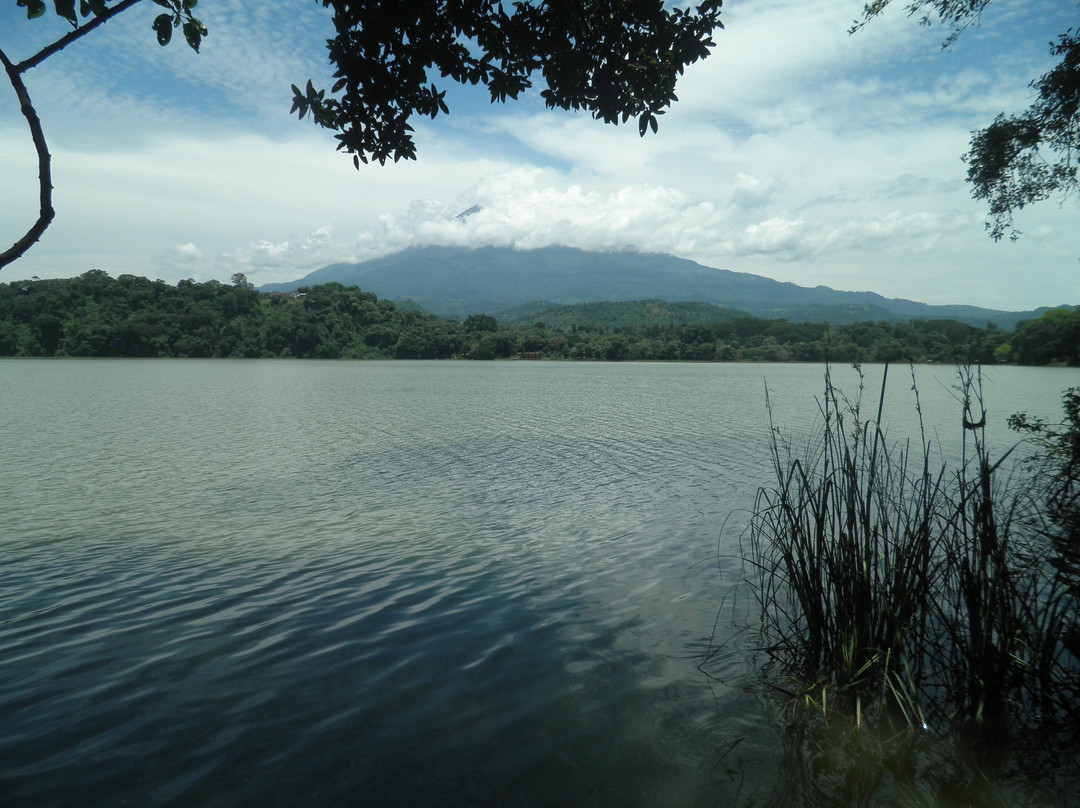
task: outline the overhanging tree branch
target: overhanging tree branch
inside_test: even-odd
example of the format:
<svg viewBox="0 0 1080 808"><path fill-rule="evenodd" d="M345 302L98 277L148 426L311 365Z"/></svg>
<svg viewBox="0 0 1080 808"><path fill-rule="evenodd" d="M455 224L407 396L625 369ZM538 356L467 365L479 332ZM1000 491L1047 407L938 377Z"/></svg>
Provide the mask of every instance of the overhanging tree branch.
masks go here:
<svg viewBox="0 0 1080 808"><path fill-rule="evenodd" d="M56 2L56 12L72 24L74 29L17 65L0 49L0 61L17 96L22 114L27 120L38 159L39 171L39 216L27 233L8 249L0 253L0 269L18 259L38 240L56 216L52 201L51 158L40 121L22 77L23 74L142 0L123 0L110 7L105 7L105 0L85 2L80 5L81 15L91 19L80 25L73 3L65 5ZM160 44L165 45L171 38L172 27L181 27L188 44L197 51L206 30L202 23L192 16L191 10L198 0L154 0L169 11L156 18L154 26ZM39 3L37 9L31 8L31 18L45 14L44 3Z"/></svg>
<svg viewBox="0 0 1080 808"><path fill-rule="evenodd" d="M56 216L52 202L51 157L40 121L22 77L23 73L37 66L44 60L142 0L123 0L115 6L109 8L86 24L75 28L67 34L18 64L13 64L7 55L0 49L0 60L19 101L20 109L28 124L38 159L39 175L39 216L27 232L8 249L0 253L0 268L12 263L26 253L32 245L38 241Z"/></svg>
<svg viewBox="0 0 1080 808"><path fill-rule="evenodd" d="M40 198L38 219L22 238L16 241L14 245L0 254L0 269L20 257L38 240L55 217L55 212L52 203L51 158L40 121L32 103L18 66L13 65L5 53L0 49L0 60L17 95L22 113L27 120L38 157Z"/></svg>

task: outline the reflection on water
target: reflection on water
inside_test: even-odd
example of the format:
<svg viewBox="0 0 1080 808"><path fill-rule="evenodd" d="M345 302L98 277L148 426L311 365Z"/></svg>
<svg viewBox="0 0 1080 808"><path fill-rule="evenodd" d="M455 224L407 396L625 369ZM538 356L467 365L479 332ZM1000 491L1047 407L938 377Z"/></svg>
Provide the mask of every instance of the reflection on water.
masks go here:
<svg viewBox="0 0 1080 808"><path fill-rule="evenodd" d="M850 806L854 808L881 806L940 808L1017 808L1021 806L1075 805L1080 798L1074 749L1070 746L1052 748L1041 739L1018 739L1018 744L1009 748L986 746L977 749L958 738L944 738L925 731L885 722L875 728L856 729L852 719L836 715L826 723L818 713L787 703L781 736L782 758L778 761L775 788L757 804L775 806Z"/></svg>
<svg viewBox="0 0 1080 808"><path fill-rule="evenodd" d="M799 431L820 385L821 368L784 366L254 362L0 361L1 500L0 653L0 789L3 805L138 804L217 805L618 805L663 806L815 804L818 795L788 787L776 773L820 764L791 758L777 724L768 723L753 678L752 616L735 592L740 573L738 539L757 486L769 480L763 380L768 377L779 422ZM742 633L713 625L721 605L741 620ZM711 634L718 648L705 676L696 667ZM1037 377L1054 404L1063 385L1053 375Z"/></svg>

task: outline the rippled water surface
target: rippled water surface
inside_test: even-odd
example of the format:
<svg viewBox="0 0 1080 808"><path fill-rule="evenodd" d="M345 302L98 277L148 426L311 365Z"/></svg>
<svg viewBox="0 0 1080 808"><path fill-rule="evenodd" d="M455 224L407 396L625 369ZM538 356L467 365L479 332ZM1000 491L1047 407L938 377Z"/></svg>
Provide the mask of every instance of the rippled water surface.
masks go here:
<svg viewBox="0 0 1080 808"><path fill-rule="evenodd" d="M739 535L757 486L769 482L764 382L768 378L777 421L797 433L812 423L823 369L811 366L412 362L0 361L0 805L91 805L666 806L726 805L769 790L778 742L752 685L750 643L721 626L724 648L705 677L696 664L738 576ZM1056 416L1061 389L1075 381L1053 371L1006 369L996 379L999 421L1016 408ZM926 369L923 406L954 414L948 369Z"/></svg>

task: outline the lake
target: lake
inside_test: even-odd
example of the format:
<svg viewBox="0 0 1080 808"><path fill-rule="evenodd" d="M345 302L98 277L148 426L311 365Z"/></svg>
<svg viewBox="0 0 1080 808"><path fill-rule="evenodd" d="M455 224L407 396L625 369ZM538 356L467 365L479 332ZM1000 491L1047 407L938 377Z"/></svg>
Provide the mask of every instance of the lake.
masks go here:
<svg viewBox="0 0 1080 808"><path fill-rule="evenodd" d="M776 425L797 440L813 428L824 367L811 365L130 360L0 360L0 804L7 806L129 805L604 806L780 805L791 799L782 782L783 732L758 684L752 606L740 588L742 535L758 486L770 484L767 382ZM1076 370L1007 367L987 370L988 438L1003 451L1015 440L1004 420L1017 409L1058 420L1061 390L1080 383ZM952 368L924 367L916 369L927 433L955 454L960 431ZM915 424L909 369L890 368L887 415L891 439L911 434ZM867 367L867 411L876 409L881 367ZM836 368L835 380L853 395L858 381L850 368ZM707 647L716 650L706 675L698 668Z"/></svg>

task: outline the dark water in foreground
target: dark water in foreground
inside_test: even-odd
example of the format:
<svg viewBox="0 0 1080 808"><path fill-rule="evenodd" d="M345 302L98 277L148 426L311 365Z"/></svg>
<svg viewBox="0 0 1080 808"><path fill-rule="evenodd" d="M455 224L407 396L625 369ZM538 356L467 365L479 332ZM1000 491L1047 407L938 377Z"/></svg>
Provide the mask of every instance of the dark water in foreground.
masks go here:
<svg viewBox="0 0 1080 808"><path fill-rule="evenodd" d="M739 536L758 485L769 483L764 382L768 378L778 421L798 432L812 423L823 370L807 366L169 361L2 361L0 376L0 805L688 806L779 803L783 738L754 683L751 633L719 627L723 648L705 676L696 668L721 604L731 605L739 573ZM998 420L1019 408L1055 417L1062 388L1078 382L1070 371L995 370ZM949 368L923 370L923 412L940 406L942 431L953 428ZM893 385L903 403L911 378Z"/></svg>

